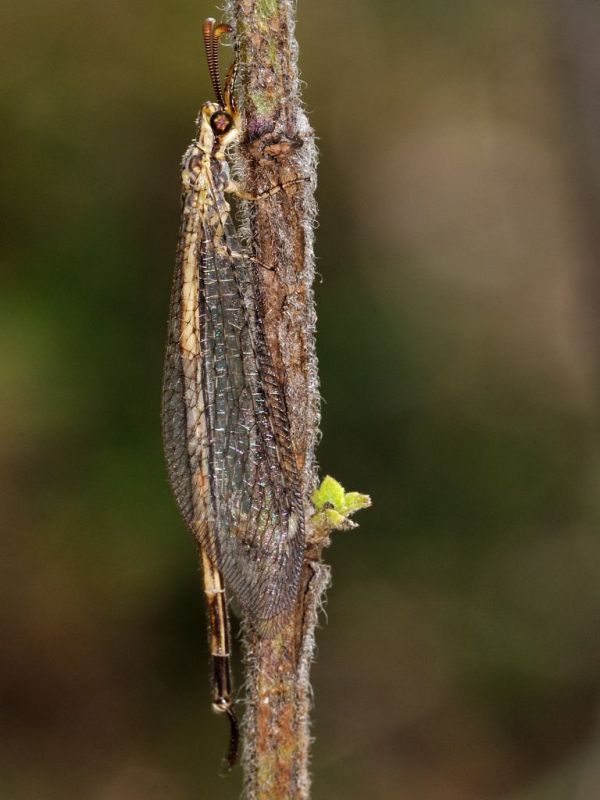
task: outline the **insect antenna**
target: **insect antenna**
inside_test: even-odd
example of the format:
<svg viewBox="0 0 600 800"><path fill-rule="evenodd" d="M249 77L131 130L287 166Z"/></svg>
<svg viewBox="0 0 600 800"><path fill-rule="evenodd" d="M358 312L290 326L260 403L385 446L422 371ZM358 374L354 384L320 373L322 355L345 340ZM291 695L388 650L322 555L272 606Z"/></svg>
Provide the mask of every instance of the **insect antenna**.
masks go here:
<svg viewBox="0 0 600 800"><path fill-rule="evenodd" d="M219 40L222 35L232 32L233 29L227 24L223 23L215 25L215 18L207 18L204 23L203 28L203 35L208 66L213 88L216 98L224 109L226 106L221 83L219 60Z"/></svg>

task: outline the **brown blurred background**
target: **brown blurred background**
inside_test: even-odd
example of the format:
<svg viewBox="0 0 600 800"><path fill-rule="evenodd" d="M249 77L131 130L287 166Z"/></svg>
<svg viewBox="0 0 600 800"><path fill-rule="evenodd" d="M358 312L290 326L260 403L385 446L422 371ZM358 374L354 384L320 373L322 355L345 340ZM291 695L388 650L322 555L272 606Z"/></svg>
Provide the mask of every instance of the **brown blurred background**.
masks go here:
<svg viewBox="0 0 600 800"><path fill-rule="evenodd" d="M318 338L323 397L322 471L375 499L356 532L338 535L327 554L334 576L314 669L314 800L592 800L600 796L600 588L598 400L600 333L600 8L596 1L374 0L302 0L298 25L306 104L320 140ZM1 800L218 800L239 797L240 776L217 777L227 731L209 709L203 600L194 552L169 493L161 453L159 410L163 343L179 211L178 167L199 105L210 93L201 45L201 20L218 11L209 3L31 1L12 5L2 24L1 233L0 484L3 543Z"/></svg>

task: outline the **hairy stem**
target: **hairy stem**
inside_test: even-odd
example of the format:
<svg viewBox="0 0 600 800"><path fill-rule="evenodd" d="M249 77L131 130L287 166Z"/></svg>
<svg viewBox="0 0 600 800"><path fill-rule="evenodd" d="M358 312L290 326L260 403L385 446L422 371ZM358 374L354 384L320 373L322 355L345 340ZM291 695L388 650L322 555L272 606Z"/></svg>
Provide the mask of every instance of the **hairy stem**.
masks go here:
<svg viewBox="0 0 600 800"><path fill-rule="evenodd" d="M315 448L320 417L315 341L315 313L312 286L314 274L313 230L316 208L313 196L316 166L316 150L313 134L300 100L296 42L294 38L295 5L289 0L229 0L227 11L234 28L239 70L237 95L245 123L245 137L239 149L237 168L245 189L256 195L271 186L294 182L264 203L251 203L245 211L244 232L257 260L270 269L257 269L264 327L278 380L283 385L306 512L310 510L310 497L316 485ZM243 629L246 664L246 712L244 722L244 747L245 797L249 800L298 800L309 797L309 716L311 693L309 678L318 610L329 579L329 569L320 562L321 541L308 546L303 569L302 589L293 613L275 635L257 631L247 624Z"/></svg>

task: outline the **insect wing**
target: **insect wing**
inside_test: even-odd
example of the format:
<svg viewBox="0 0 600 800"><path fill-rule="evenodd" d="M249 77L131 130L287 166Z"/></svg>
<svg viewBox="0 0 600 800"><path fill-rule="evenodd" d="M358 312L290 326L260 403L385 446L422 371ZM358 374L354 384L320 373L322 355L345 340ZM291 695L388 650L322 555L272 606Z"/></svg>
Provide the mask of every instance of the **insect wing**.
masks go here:
<svg viewBox="0 0 600 800"><path fill-rule="evenodd" d="M303 514L284 401L272 365L257 309L251 262L243 256L231 218L222 212L210 224L185 202L172 294L163 391L163 435L168 472L178 506L191 531L224 576L228 586L244 610L259 620L270 620L291 606L298 590L304 545ZM223 204L219 193L213 199L217 209Z"/></svg>
<svg viewBox="0 0 600 800"><path fill-rule="evenodd" d="M217 233L206 230L200 252L200 322L203 363L212 367L204 371L203 388L209 438L209 468L214 524L209 526L207 549L223 573L227 584L242 607L258 619L270 619L288 608L293 602L298 588L304 543L303 518L283 399L272 368L257 307L253 274L254 267L242 253L232 222L227 215Z"/></svg>
<svg viewBox="0 0 600 800"><path fill-rule="evenodd" d="M190 206L185 204L177 253L176 266L172 287L162 395L162 428L165 456L169 478L177 504L187 525L200 542L206 540L211 517L210 491L208 472L208 437L202 389L203 363L199 347L200 333L198 300L199 280L196 261L197 242L201 233L200 221L197 213L190 213ZM197 344L189 344L185 350L181 342L185 331L188 340Z"/></svg>

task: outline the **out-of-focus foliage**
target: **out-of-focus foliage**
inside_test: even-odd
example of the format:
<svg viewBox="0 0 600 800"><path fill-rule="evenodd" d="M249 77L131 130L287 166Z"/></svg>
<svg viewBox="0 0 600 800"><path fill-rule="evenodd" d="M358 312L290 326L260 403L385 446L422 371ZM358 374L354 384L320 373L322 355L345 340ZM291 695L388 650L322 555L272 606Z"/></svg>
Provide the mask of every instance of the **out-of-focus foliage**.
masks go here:
<svg viewBox="0 0 600 800"><path fill-rule="evenodd" d="M299 4L298 30L307 106L320 139L318 337L323 397L322 471L373 496L374 507L358 518L359 530L335 535L327 555L335 575L315 667L314 800L482 800L589 800L600 795L597 695L600 687L598 477L593 340L585 323L591 304L582 277L591 268L581 207L584 190L572 156L578 121L569 115L558 24L549 4L531 2L307 0ZM167 488L158 425L163 340L179 210L178 166L199 105L210 93L201 47L201 22L217 8L203 3L33 2L12 5L2 24L2 267L0 363L0 467L3 546L2 667L4 741L0 756L0 797L12 800L153 800L238 797L240 776L217 777L227 731L209 711L203 600L195 555Z"/></svg>

